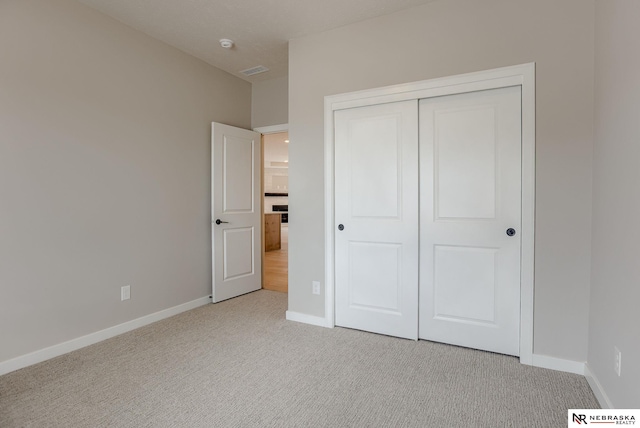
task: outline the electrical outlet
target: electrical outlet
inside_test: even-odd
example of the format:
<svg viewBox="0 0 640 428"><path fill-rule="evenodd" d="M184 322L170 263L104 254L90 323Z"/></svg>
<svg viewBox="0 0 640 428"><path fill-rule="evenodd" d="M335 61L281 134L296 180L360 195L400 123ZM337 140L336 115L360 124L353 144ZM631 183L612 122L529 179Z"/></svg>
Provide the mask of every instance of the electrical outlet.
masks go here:
<svg viewBox="0 0 640 428"><path fill-rule="evenodd" d="M320 282L318 281L312 281L312 293L316 295L319 295L320 293Z"/></svg>
<svg viewBox="0 0 640 428"><path fill-rule="evenodd" d="M621 352L618 348L614 346L614 358L615 356L614 365L614 369L617 375L621 377Z"/></svg>
<svg viewBox="0 0 640 428"><path fill-rule="evenodd" d="M130 285L126 285L121 287L121 301L128 300L130 299Z"/></svg>

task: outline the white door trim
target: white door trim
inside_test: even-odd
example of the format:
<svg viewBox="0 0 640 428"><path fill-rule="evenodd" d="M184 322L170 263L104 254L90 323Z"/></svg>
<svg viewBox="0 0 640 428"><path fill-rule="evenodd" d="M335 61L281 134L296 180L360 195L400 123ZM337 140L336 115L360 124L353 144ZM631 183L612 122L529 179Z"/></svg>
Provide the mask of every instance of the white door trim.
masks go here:
<svg viewBox="0 0 640 428"><path fill-rule="evenodd" d="M522 92L522 200L521 309L520 332L520 363L533 365L534 272L534 225L535 203L535 62L513 66L422 81L396 85L325 97L324 105L325 191L325 324L330 327L335 326L334 301L335 289L334 240L334 130L333 113L337 110L405 100L418 99L513 86L521 86Z"/></svg>
<svg viewBox="0 0 640 428"><path fill-rule="evenodd" d="M286 124L278 124L280 125L275 125L260 127L253 128L254 131L264 135L269 134L284 132L288 131L290 125Z"/></svg>
<svg viewBox="0 0 640 428"><path fill-rule="evenodd" d="M265 174L264 167L264 135L279 133L288 132L289 128L288 122L284 124L280 124L260 127L253 128L253 131L261 134L261 144L260 167L260 174L261 180L260 188L261 200L260 204L261 220L261 225L264 225L265 218L264 216L265 212L264 201L265 203L264 194L264 178ZM261 247L261 263L262 271L261 276L262 286L264 286L265 253L265 228L262 226L261 235L262 242Z"/></svg>

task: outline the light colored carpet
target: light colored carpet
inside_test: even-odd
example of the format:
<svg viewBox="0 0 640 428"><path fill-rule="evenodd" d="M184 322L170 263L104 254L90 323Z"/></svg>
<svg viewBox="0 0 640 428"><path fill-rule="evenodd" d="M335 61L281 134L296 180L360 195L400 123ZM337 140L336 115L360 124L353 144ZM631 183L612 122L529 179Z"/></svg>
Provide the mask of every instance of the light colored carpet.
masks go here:
<svg viewBox="0 0 640 428"><path fill-rule="evenodd" d="M287 302L286 294L263 290L214 305L208 305L43 363L0 377L0 427L415 427L567 427L567 408L597 408L598 404L584 377L521 365L516 358L424 341L416 342L341 328L327 329L283 320Z"/></svg>

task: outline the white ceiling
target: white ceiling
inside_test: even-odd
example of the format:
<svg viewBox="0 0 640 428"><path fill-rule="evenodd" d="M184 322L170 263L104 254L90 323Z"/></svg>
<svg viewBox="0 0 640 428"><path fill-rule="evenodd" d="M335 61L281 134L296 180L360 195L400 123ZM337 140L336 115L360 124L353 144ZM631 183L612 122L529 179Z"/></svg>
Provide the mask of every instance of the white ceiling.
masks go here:
<svg viewBox="0 0 640 428"><path fill-rule="evenodd" d="M288 75L288 40L306 35L320 32L427 3L436 0L78 0L138 30L190 54L245 80L254 82ZM267 66L271 71L247 77L238 72L258 65ZM230 50L223 49L218 42L223 38L230 38L237 44Z"/></svg>

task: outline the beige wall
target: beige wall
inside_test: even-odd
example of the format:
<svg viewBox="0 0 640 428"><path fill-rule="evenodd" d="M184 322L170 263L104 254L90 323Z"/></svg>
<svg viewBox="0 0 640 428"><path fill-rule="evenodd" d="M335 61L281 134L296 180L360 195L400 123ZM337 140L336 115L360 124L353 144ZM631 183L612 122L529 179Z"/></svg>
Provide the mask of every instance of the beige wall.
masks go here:
<svg viewBox="0 0 640 428"><path fill-rule="evenodd" d="M320 296L311 295L311 280L321 280L324 286L323 123L323 97L328 95L531 62L537 64L537 170L535 329L534 353L577 361L586 361L591 245L591 170L593 135L594 0L488 0L480 2L469 0L448 0L429 4L290 42L289 117L291 145L290 150L290 201L292 217L290 225L289 311L324 317L324 287Z"/></svg>
<svg viewBox="0 0 640 428"><path fill-rule="evenodd" d="M69 0L2 0L0 8L0 362L21 355L211 294L210 208L210 121L216 121L246 128L250 126L251 85L142 34L88 8ZM131 284L131 301L120 302L120 287Z"/></svg>
<svg viewBox="0 0 640 428"><path fill-rule="evenodd" d="M596 5L596 23L595 124L592 280L588 366L600 383L611 402L616 408L640 408L640 311L637 306L640 301L640 269L638 245L640 241L640 199L638 195L640 148L640 58L638 54L640 3L635 0L597 0ZM614 347L618 347L622 353L622 369L620 378L614 372Z"/></svg>
<svg viewBox="0 0 640 428"><path fill-rule="evenodd" d="M288 124L288 77L279 78L257 82L252 85L252 127L254 128L275 125Z"/></svg>

